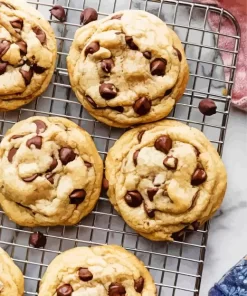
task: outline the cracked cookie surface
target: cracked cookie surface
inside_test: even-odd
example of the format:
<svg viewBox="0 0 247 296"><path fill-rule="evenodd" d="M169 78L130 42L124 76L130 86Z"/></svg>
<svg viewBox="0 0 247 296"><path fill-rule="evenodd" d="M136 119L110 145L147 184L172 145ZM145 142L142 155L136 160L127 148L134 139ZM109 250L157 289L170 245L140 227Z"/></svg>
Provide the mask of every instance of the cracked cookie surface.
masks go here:
<svg viewBox="0 0 247 296"><path fill-rule="evenodd" d="M6 111L16 109L28 103L45 91L48 86L54 71L57 50L55 36L51 27L39 12L22 0L1 0L0 3L0 111Z"/></svg>
<svg viewBox="0 0 247 296"><path fill-rule="evenodd" d="M183 47L176 33L167 27L165 23L155 16L144 11L122 11L114 14L104 19L89 24L77 30L67 61L71 85L78 99L91 115L100 121L112 126L121 127L126 127L137 124L156 121L168 115L176 102L182 96L188 81L189 71Z"/></svg>
<svg viewBox="0 0 247 296"><path fill-rule="evenodd" d="M57 295L61 296L74 295L83 296L89 295L112 296L126 296L156 296L156 288L152 278L142 262L135 256L121 247L113 245L108 246L86 247L82 247L69 250L56 257L51 263L41 281L39 296L50 296Z"/></svg>
<svg viewBox="0 0 247 296"><path fill-rule="evenodd" d="M33 227L33 226L72 225L77 223L85 216L91 212L99 197L101 188L103 169L103 164L93 141L88 133L74 123L64 118L48 117L32 117L14 125L7 133L0 145L0 202L2 207L11 220L20 225Z"/></svg>
<svg viewBox="0 0 247 296"><path fill-rule="evenodd" d="M204 135L198 130L175 121L165 120L152 124L147 124L126 132L114 145L109 151L106 161L106 178L109 183L108 195L111 202L127 223L140 234L152 240L171 240L185 228L191 228L196 229L210 218L220 206L226 190L227 178L225 168L216 150Z"/></svg>
<svg viewBox="0 0 247 296"><path fill-rule="evenodd" d="M0 249L0 295L3 296L23 296L24 290L24 279L22 274L20 270L14 263L7 253L1 248Z"/></svg>

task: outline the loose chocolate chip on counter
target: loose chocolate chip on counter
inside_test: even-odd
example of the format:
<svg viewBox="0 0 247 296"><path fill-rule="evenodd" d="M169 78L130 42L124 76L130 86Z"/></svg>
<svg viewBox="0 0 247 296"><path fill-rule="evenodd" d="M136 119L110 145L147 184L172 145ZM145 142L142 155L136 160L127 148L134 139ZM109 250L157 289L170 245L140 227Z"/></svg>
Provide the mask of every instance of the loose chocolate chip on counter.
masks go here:
<svg viewBox="0 0 247 296"><path fill-rule="evenodd" d="M155 210L153 209L149 209L145 203L144 206L145 211L149 217L150 218L154 218L155 216Z"/></svg>
<svg viewBox="0 0 247 296"><path fill-rule="evenodd" d="M160 151L166 154L168 154L168 153L172 147L172 141L170 137L168 136L162 136L158 138L155 142L155 148Z"/></svg>
<svg viewBox="0 0 247 296"><path fill-rule="evenodd" d="M27 54L27 43L25 41L21 40L21 41L16 42L16 45L18 45L22 54L24 55Z"/></svg>
<svg viewBox="0 0 247 296"><path fill-rule="evenodd" d="M5 40L1 42L0 45L0 58L7 52L10 47L10 42Z"/></svg>
<svg viewBox="0 0 247 296"><path fill-rule="evenodd" d="M38 64L33 64L32 68L35 73L40 74L44 73L46 70L47 69L40 66L36 65Z"/></svg>
<svg viewBox="0 0 247 296"><path fill-rule="evenodd" d="M109 287L108 294L110 296L125 296L126 290L122 284L120 283L114 282L116 283L111 283Z"/></svg>
<svg viewBox="0 0 247 296"><path fill-rule="evenodd" d="M138 191L128 191L126 195L125 196L125 200L127 204L131 207L137 207L141 205L143 200L142 196L141 195Z"/></svg>
<svg viewBox="0 0 247 296"><path fill-rule="evenodd" d="M133 161L135 166L137 166L138 155L139 155L140 150L139 150L135 151L135 153L133 155Z"/></svg>
<svg viewBox="0 0 247 296"><path fill-rule="evenodd" d="M152 75L163 76L165 75L166 68L167 62L166 60L161 58L156 58L158 59L153 60L150 65L150 70Z"/></svg>
<svg viewBox="0 0 247 296"><path fill-rule="evenodd" d="M165 96L167 96L171 94L173 90L174 89L169 89L165 92Z"/></svg>
<svg viewBox="0 0 247 296"><path fill-rule="evenodd" d="M92 163L85 161L84 160L84 164L87 168L91 168L93 166Z"/></svg>
<svg viewBox="0 0 247 296"><path fill-rule="evenodd" d="M11 164L13 159L13 158L17 152L19 150L15 148L11 148L8 154L8 160Z"/></svg>
<svg viewBox="0 0 247 296"><path fill-rule="evenodd" d="M139 48L138 47L134 42L132 37L130 36L125 36L125 39L126 43L130 48L130 49L134 50L138 50Z"/></svg>
<svg viewBox="0 0 247 296"><path fill-rule="evenodd" d="M65 284L56 289L57 296L71 296L73 292L73 289L71 285L69 284Z"/></svg>
<svg viewBox="0 0 247 296"><path fill-rule="evenodd" d="M151 188L147 190L147 193L150 201L153 201L154 196L155 196L159 189L157 188Z"/></svg>
<svg viewBox="0 0 247 296"><path fill-rule="evenodd" d="M27 141L26 144L27 147L30 148L33 146L34 146L38 149L41 149L42 145L42 137L38 136L36 136L32 138Z"/></svg>
<svg viewBox="0 0 247 296"><path fill-rule="evenodd" d="M145 97L143 97L139 99L133 104L133 108L136 113L140 115L140 116L145 115L150 112L151 108L151 104L150 100L149 100Z"/></svg>
<svg viewBox="0 0 247 296"><path fill-rule="evenodd" d="M56 174L50 173L49 173L45 175L46 179L52 184L54 184L54 175Z"/></svg>
<svg viewBox="0 0 247 296"><path fill-rule="evenodd" d="M37 174L35 174L29 177L21 179L23 180L23 181L28 183L33 181L40 175Z"/></svg>
<svg viewBox="0 0 247 296"><path fill-rule="evenodd" d="M207 116L211 116L215 114L216 114L217 107L214 101L210 99L203 99L199 104L199 109L201 113Z"/></svg>
<svg viewBox="0 0 247 296"><path fill-rule="evenodd" d="M45 246L47 241L46 235L45 237L41 232L35 232L31 234L29 238L29 244L36 248L41 248Z"/></svg>
<svg viewBox="0 0 247 296"><path fill-rule="evenodd" d="M70 199L70 203L73 204L79 205L80 204L85 200L86 194L85 190L83 189L77 189L75 190L71 193L69 197Z"/></svg>
<svg viewBox="0 0 247 296"><path fill-rule="evenodd" d="M99 42L95 41L93 42L92 42L86 47L85 52L86 57L88 54L93 54L99 50L100 49L100 45Z"/></svg>
<svg viewBox="0 0 247 296"><path fill-rule="evenodd" d="M182 54L181 53L177 48L173 47L176 53L176 55L181 63L182 60Z"/></svg>
<svg viewBox="0 0 247 296"><path fill-rule="evenodd" d="M33 31L36 35L36 36L39 40L42 45L46 42L46 34L41 28L37 27L36 27L32 29L34 30Z"/></svg>
<svg viewBox="0 0 247 296"><path fill-rule="evenodd" d="M59 152L59 157L63 165L67 165L69 162L73 161L76 157L76 155L72 149L67 147L63 147L65 148L61 148Z"/></svg>
<svg viewBox="0 0 247 296"><path fill-rule="evenodd" d="M43 121L39 120L35 120L34 123L35 123L37 128L36 129L36 133L39 134L44 132L47 128L47 126Z"/></svg>
<svg viewBox="0 0 247 296"><path fill-rule="evenodd" d="M92 107L96 109L97 108L97 104L95 102L90 96L86 95L85 98L92 106Z"/></svg>
<svg viewBox="0 0 247 296"><path fill-rule="evenodd" d="M79 277L82 281L87 282L93 279L93 275L89 270L88 268L80 268L78 273L79 275Z"/></svg>
<svg viewBox="0 0 247 296"><path fill-rule="evenodd" d="M92 8L85 8L87 9L83 9L85 10L81 12L80 19L80 24L86 25L87 24L93 21L96 21L98 18L98 14L96 10Z"/></svg>
<svg viewBox="0 0 247 296"><path fill-rule="evenodd" d="M207 177L207 176L206 172L202 169L196 169L192 177L191 183L193 186L197 186L201 184L206 181Z"/></svg>
<svg viewBox="0 0 247 296"><path fill-rule="evenodd" d="M143 51L143 55L146 59L150 60L152 57L152 55L150 51L145 51L144 53Z"/></svg>
<svg viewBox="0 0 247 296"><path fill-rule="evenodd" d="M106 59L105 59L101 61L101 68L104 72L109 73L110 73L112 69L114 66L114 61L110 58Z"/></svg>
<svg viewBox="0 0 247 296"><path fill-rule="evenodd" d="M109 182L104 176L102 183L102 189L106 192L108 190L109 186Z"/></svg>
<svg viewBox="0 0 247 296"><path fill-rule="evenodd" d="M115 106L117 107L108 107L111 109L120 113L123 113L124 111L124 107L120 106Z"/></svg>
<svg viewBox="0 0 247 296"><path fill-rule="evenodd" d="M109 100L115 98L117 95L117 90L115 86L113 85L115 84L107 83L103 83L99 86L99 90L100 94L104 99Z"/></svg>
<svg viewBox="0 0 247 296"><path fill-rule="evenodd" d="M164 166L168 169L175 170L177 169L178 161L178 159L172 156L167 156L163 162Z"/></svg>
<svg viewBox="0 0 247 296"><path fill-rule="evenodd" d="M47 171L47 172L51 172L57 167L58 163L57 159L56 159L54 156L51 164L48 170Z"/></svg>
<svg viewBox="0 0 247 296"><path fill-rule="evenodd" d="M27 71L26 71L22 69L19 70L19 71L21 74L24 80L26 85L29 85L33 76L33 70L31 68Z"/></svg>
<svg viewBox="0 0 247 296"><path fill-rule="evenodd" d="M19 19L15 20L10 22L13 28L15 29L22 30L23 26L23 20Z"/></svg>
<svg viewBox="0 0 247 296"><path fill-rule="evenodd" d="M136 280L134 282L134 288L136 292L141 293L144 287L144 279L142 276L140 277Z"/></svg>
<svg viewBox="0 0 247 296"><path fill-rule="evenodd" d="M53 16L60 21L63 22L66 20L66 14L64 8L60 5L55 5L55 7L54 5L52 9L50 9L50 12L52 16Z"/></svg>
<svg viewBox="0 0 247 296"><path fill-rule="evenodd" d="M117 20L121 20L121 19L123 15L121 14L116 14L118 15L114 15L111 19L111 20L116 19Z"/></svg>
<svg viewBox="0 0 247 296"><path fill-rule="evenodd" d="M140 132L139 133L137 137L139 142L141 142L143 136L145 132L145 130Z"/></svg>
<svg viewBox="0 0 247 296"><path fill-rule="evenodd" d="M4 74L6 71L8 63L2 62L0 62L0 75Z"/></svg>

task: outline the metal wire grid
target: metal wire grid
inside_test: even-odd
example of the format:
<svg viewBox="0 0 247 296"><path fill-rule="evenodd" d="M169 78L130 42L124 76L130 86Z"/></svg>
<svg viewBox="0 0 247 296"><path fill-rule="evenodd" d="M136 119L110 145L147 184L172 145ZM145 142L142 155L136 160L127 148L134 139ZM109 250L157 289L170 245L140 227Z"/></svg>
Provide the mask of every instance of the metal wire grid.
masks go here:
<svg viewBox="0 0 247 296"><path fill-rule="evenodd" d="M95 7L99 12L100 17L121 9L143 9L155 14L166 21L178 34L183 42L190 66L190 82L182 100L175 107L170 116L197 128L203 131L217 148L220 154L222 153L228 118L230 101L236 66L237 53L239 49L240 35L239 27L232 15L226 11L215 7L174 0L161 1L135 0L110 0L106 2L102 0L66 0L58 2L67 9L67 21L62 24L51 18L48 10L55 4L55 0L43 0L39 2L28 1L35 7L48 17L57 37L58 45L58 55L57 66L51 85L45 94L40 98L19 110L0 114L0 138L16 122L34 115L55 116L63 116L72 120L87 130L93 137L101 156L104 160L108 150L124 131L108 127L96 121L81 107L71 89L68 78L65 61L75 31L79 26L79 16L82 9L86 7ZM73 227L60 227L32 229L17 226L13 223L1 212L0 228L1 232L0 242L21 269L25 277L25 295L38 295L38 289L39 281L52 259L65 250L74 247L118 243L139 257L145 264L155 279L159 295L199 295L209 225L207 224L198 231L186 231L181 240L173 243L159 242L151 242L141 237L128 227L112 208L106 196L102 196L94 211L78 225ZM197 107L200 100L206 97L213 98L218 107L217 114L211 118L204 117L198 112ZM34 249L28 245L29 233L39 230L47 235L47 243L45 249ZM233 36L221 34L221 26L226 21L231 22L237 33ZM218 45L221 37L233 39L233 50L226 50ZM213 32L208 23L211 14L218 18L218 29ZM226 53L232 56L232 64L227 66L222 63L220 52ZM228 72L228 81L224 75L224 71Z"/></svg>

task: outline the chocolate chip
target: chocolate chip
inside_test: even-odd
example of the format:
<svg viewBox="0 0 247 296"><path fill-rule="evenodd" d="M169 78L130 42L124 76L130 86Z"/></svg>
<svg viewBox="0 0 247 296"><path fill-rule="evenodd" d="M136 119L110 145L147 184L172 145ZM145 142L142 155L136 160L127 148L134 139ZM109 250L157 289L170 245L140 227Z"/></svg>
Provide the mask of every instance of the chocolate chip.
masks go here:
<svg viewBox="0 0 247 296"><path fill-rule="evenodd" d="M17 152L19 150L15 148L11 148L8 154L8 158L7 156L9 162L12 163L13 158Z"/></svg>
<svg viewBox="0 0 247 296"><path fill-rule="evenodd" d="M39 175L37 174L35 174L31 176L26 178L22 178L23 181L27 182L31 182L35 180Z"/></svg>
<svg viewBox="0 0 247 296"><path fill-rule="evenodd" d="M82 281L87 282L93 279L93 275L89 270L88 268L80 268L79 271L79 277Z"/></svg>
<svg viewBox="0 0 247 296"><path fill-rule="evenodd" d="M32 70L33 69L35 73L40 74L44 73L47 69L37 65L38 64L33 64L32 66Z"/></svg>
<svg viewBox="0 0 247 296"><path fill-rule="evenodd" d="M138 156L140 151L141 150L139 150L135 151L135 153L133 155L133 160L135 167L137 164Z"/></svg>
<svg viewBox="0 0 247 296"><path fill-rule="evenodd" d="M169 89L165 92L165 96L167 96L171 94L173 90L174 89Z"/></svg>
<svg viewBox="0 0 247 296"><path fill-rule="evenodd" d="M201 185L205 180L206 182L207 176L206 172L202 169L196 169L194 173L193 174L191 182L192 185L195 186Z"/></svg>
<svg viewBox="0 0 247 296"><path fill-rule="evenodd" d="M34 123L35 123L37 128L36 129L36 133L39 134L44 132L47 128L47 126L43 121L39 120L35 120Z"/></svg>
<svg viewBox="0 0 247 296"><path fill-rule="evenodd" d="M168 136L163 136L159 137L155 142L155 145L154 145L156 149L166 154L168 154L168 153L172 147L172 141L170 137Z"/></svg>
<svg viewBox="0 0 247 296"><path fill-rule="evenodd" d="M85 8L87 9L83 9L85 10L81 12L80 19L80 24L86 25L87 24L93 21L96 21L98 18L98 14L96 10L92 8Z"/></svg>
<svg viewBox="0 0 247 296"><path fill-rule="evenodd" d="M27 54L27 43L25 41L21 40L21 41L16 42L16 45L18 45L22 54L24 55Z"/></svg>
<svg viewBox="0 0 247 296"><path fill-rule="evenodd" d="M133 50L138 50L139 48L138 47L134 42L132 37L130 36L125 36L125 40L127 45Z"/></svg>
<svg viewBox="0 0 247 296"><path fill-rule="evenodd" d="M106 192L108 190L109 186L109 182L104 176L102 183L102 189Z"/></svg>
<svg viewBox="0 0 247 296"><path fill-rule="evenodd" d="M92 107L96 109L97 108L97 104L95 102L90 96L86 95L85 98L92 106Z"/></svg>
<svg viewBox="0 0 247 296"><path fill-rule="evenodd" d="M18 19L14 21L12 21L10 22L13 28L15 29L22 30L23 26L23 20L19 19Z"/></svg>
<svg viewBox="0 0 247 296"><path fill-rule="evenodd" d="M50 12L52 16L53 16L60 21L63 22L66 20L66 16L64 8L60 5L55 5L55 7L54 5L52 9L50 9Z"/></svg>
<svg viewBox="0 0 247 296"><path fill-rule="evenodd" d="M87 56L89 54L93 54L99 50L100 49L100 45L99 42L95 41L93 42L92 42L86 47L85 52L85 56Z"/></svg>
<svg viewBox="0 0 247 296"><path fill-rule="evenodd" d="M134 281L134 287L136 291L136 292L141 293L144 287L144 279L141 275L137 280Z"/></svg>
<svg viewBox="0 0 247 296"><path fill-rule="evenodd" d="M103 83L99 86L99 90L100 94L104 99L109 100L115 98L117 95L117 91L115 86L113 85L115 84L107 83Z"/></svg>
<svg viewBox="0 0 247 296"><path fill-rule="evenodd" d="M45 175L46 179L52 184L54 184L54 175L56 174L50 173L49 173Z"/></svg>
<svg viewBox="0 0 247 296"><path fill-rule="evenodd" d="M177 48L173 47L176 53L176 55L181 63L182 60L182 54L181 53Z"/></svg>
<svg viewBox="0 0 247 296"><path fill-rule="evenodd" d="M143 136L145 132L145 130L143 131L141 131L138 135L137 137L139 142L141 142Z"/></svg>
<svg viewBox="0 0 247 296"><path fill-rule="evenodd" d="M136 113L142 116L142 115L146 115L151 109L151 102L145 97L143 97L139 99L133 104L133 108Z"/></svg>
<svg viewBox="0 0 247 296"><path fill-rule="evenodd" d="M15 135L11 137L10 140L12 139L16 139L21 138L24 136L22 135Z"/></svg>
<svg viewBox="0 0 247 296"><path fill-rule="evenodd" d="M57 296L71 296L73 292L73 289L71 285L69 284L65 284L61 286L56 290Z"/></svg>
<svg viewBox="0 0 247 296"><path fill-rule="evenodd" d="M114 66L114 62L110 57L109 59L105 59L101 61L101 68L104 72L109 73L110 73L112 69Z"/></svg>
<svg viewBox="0 0 247 296"><path fill-rule="evenodd" d="M145 203L144 204L144 208L146 213L149 217L150 218L154 218L155 216L155 210L153 209L149 209Z"/></svg>
<svg viewBox="0 0 247 296"><path fill-rule="evenodd" d="M120 106L115 106L117 107L108 107L111 109L120 113L123 113L124 111L124 107Z"/></svg>
<svg viewBox="0 0 247 296"><path fill-rule="evenodd" d="M112 16L111 20L115 19L116 20L121 20L121 19L123 15L124 14L118 14L113 16Z"/></svg>
<svg viewBox="0 0 247 296"><path fill-rule="evenodd" d="M51 172L57 167L58 163L57 159L56 159L54 156L51 164L48 170L47 171L47 172Z"/></svg>
<svg viewBox="0 0 247 296"><path fill-rule="evenodd" d="M0 44L0 58L7 52L10 47L10 44L12 44L8 41L2 41Z"/></svg>
<svg viewBox="0 0 247 296"><path fill-rule="evenodd" d="M46 235L45 237L41 232L35 232L31 234L29 238L29 244L36 248L40 248L45 246L47 241Z"/></svg>
<svg viewBox="0 0 247 296"><path fill-rule="evenodd" d="M37 149L41 149L42 145L42 137L38 136L36 136L30 139L26 142L26 146L29 148L31 148L31 146L35 146Z"/></svg>
<svg viewBox="0 0 247 296"><path fill-rule="evenodd" d="M33 31L36 35L36 36L39 40L42 45L46 42L46 35L44 31L40 28L39 27L35 27L34 29L33 27Z"/></svg>
<svg viewBox="0 0 247 296"><path fill-rule="evenodd" d="M70 199L70 204L76 204L76 205L80 204L85 200L86 194L85 190L83 189L77 189L75 190L71 193L69 197Z"/></svg>
<svg viewBox="0 0 247 296"><path fill-rule="evenodd" d="M4 74L6 71L8 63L2 62L0 62L0 75Z"/></svg>
<svg viewBox="0 0 247 296"><path fill-rule="evenodd" d="M76 155L72 149L67 147L63 147L65 148L61 148L59 152L59 157L63 165L67 165L69 162L73 161L76 157Z"/></svg>
<svg viewBox="0 0 247 296"><path fill-rule="evenodd" d="M151 188L147 190L147 193L150 201L153 201L153 197L155 196L159 189L157 188Z"/></svg>
<svg viewBox="0 0 247 296"><path fill-rule="evenodd" d="M207 116L211 116L215 114L216 114L217 107L214 101L210 99L203 99L199 104L199 109L201 113Z"/></svg>
<svg viewBox="0 0 247 296"><path fill-rule="evenodd" d="M90 163L86 161L84 161L84 165L88 168L91 168L93 165Z"/></svg>
<svg viewBox="0 0 247 296"><path fill-rule="evenodd" d="M19 69L19 71L24 79L26 85L29 85L33 76L33 71L31 68L27 71L23 70L24 69Z"/></svg>
<svg viewBox="0 0 247 296"><path fill-rule="evenodd" d="M146 59L150 60L152 57L152 55L150 51L145 51L144 53L143 51L143 55Z"/></svg>
<svg viewBox="0 0 247 296"><path fill-rule="evenodd" d="M110 296L125 296L126 291L124 287L121 283L113 282L115 283L111 283L109 287L108 294Z"/></svg>
<svg viewBox="0 0 247 296"><path fill-rule="evenodd" d="M163 76L165 75L166 68L167 62L166 60L161 58L156 58L158 59L153 60L150 65L150 70L152 75Z"/></svg>
<svg viewBox="0 0 247 296"><path fill-rule="evenodd" d="M128 191L126 195L125 196L125 200L127 204L131 207L137 207L141 205L143 200L142 196L141 195L138 191Z"/></svg>
<svg viewBox="0 0 247 296"><path fill-rule="evenodd" d="M172 156L167 156L163 162L164 166L169 170L175 170L177 169L178 159Z"/></svg>

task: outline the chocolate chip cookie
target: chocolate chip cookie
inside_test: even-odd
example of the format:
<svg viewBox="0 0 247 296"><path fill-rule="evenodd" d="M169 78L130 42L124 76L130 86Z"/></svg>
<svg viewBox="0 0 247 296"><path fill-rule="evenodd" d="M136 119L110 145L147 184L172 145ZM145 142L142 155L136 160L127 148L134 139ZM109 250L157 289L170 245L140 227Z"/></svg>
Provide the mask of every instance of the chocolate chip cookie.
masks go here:
<svg viewBox="0 0 247 296"><path fill-rule="evenodd" d="M7 133L0 145L0 203L3 209L10 219L20 225L32 227L35 226L72 225L77 223L85 216L92 211L99 197L101 187L103 171L103 166L102 161L89 134L74 123L66 119L53 117L32 117L28 119L15 124Z"/></svg>
<svg viewBox="0 0 247 296"><path fill-rule="evenodd" d="M6 252L1 248L0 249L0 271L1 269L0 276L0 295L3 296L23 296L24 290L24 279L22 274L20 270L14 263Z"/></svg>
<svg viewBox="0 0 247 296"><path fill-rule="evenodd" d="M227 180L225 168L216 150L204 135L198 130L175 121L164 120L153 124L147 124L126 132L109 151L106 161L106 178L109 184L108 195L111 202L127 223L140 234L152 240L171 240L182 231L187 228L196 229L210 218L220 206L226 190Z"/></svg>
<svg viewBox="0 0 247 296"><path fill-rule="evenodd" d="M19 108L23 105L28 103L45 91L48 86L54 71L57 50L55 37L52 29L48 23L39 12L22 0L1 0L0 3L0 111L7 111Z"/></svg>
<svg viewBox="0 0 247 296"><path fill-rule="evenodd" d="M140 296L156 296L156 289L152 278L148 271L140 260L132 254L121 247L113 245L108 246L86 247L82 247L69 250L56 257L49 266L40 284L39 296L51 296L56 295L60 296L79 295L117 296Z"/></svg>
<svg viewBox="0 0 247 296"><path fill-rule="evenodd" d="M167 27L165 23L154 15L140 11L124 11L116 13L102 20L97 21L84 26L77 31L67 59L68 69L72 87L79 100L92 116L109 125L122 128L137 124L156 121L168 115L176 102L183 94L188 81L189 71L183 47L176 33Z"/></svg>

